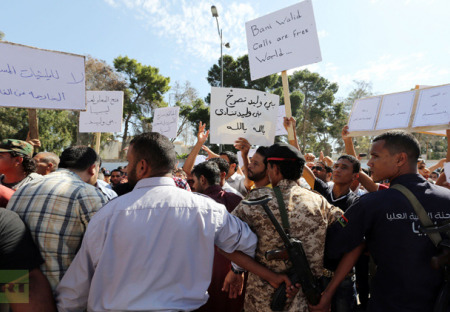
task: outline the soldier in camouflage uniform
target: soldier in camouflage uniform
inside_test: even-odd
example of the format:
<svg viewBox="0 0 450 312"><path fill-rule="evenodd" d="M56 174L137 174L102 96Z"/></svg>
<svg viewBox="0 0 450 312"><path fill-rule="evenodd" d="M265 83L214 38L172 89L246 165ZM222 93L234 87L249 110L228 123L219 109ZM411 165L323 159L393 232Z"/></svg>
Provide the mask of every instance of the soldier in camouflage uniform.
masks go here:
<svg viewBox="0 0 450 312"><path fill-rule="evenodd" d="M280 188L286 206L290 227L289 231L291 237L301 240L313 274L317 277L322 276L325 239L327 227L343 214L341 210L331 205L320 195L299 186L297 182L301 175L305 161L300 152L290 145L277 143L270 147L267 156L269 177L273 186ZM290 261L278 260L266 261L265 252L270 250L283 248L283 243L275 228L261 206L248 206L241 203L232 213L247 223L258 238L255 260L275 272L287 272L291 265ZM245 312L259 311L257 312L270 311L271 298L275 290L265 281L250 272L247 284L245 303ZM276 197L272 188L263 187L252 190L246 199L255 199L269 194L272 198L268 205L281 225L281 218ZM308 306L303 292L300 290L288 307L285 307L287 311L308 311Z"/></svg>

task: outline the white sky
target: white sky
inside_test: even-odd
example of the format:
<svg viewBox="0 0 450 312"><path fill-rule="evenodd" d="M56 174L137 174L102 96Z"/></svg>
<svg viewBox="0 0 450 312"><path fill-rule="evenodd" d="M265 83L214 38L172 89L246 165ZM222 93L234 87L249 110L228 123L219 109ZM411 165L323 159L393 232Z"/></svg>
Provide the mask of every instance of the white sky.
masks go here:
<svg viewBox="0 0 450 312"><path fill-rule="evenodd" d="M171 82L189 80L199 92L200 97L204 98L210 90L206 78L208 69L220 58L220 43L215 20L211 15L210 6L217 5L220 25L223 29L224 42L230 42L231 49L223 51L236 57L247 53L245 30L245 22L299 2L290 0L215 1L193 0L69 0L9 1L3 0L0 28L6 35L4 40L46 49L82 54L88 54L112 64L114 58L122 54L136 59L143 64L158 67L162 75L171 77ZM351 91L354 79L372 81L375 93L401 92L417 85L438 85L450 83L450 0L312 0L322 53L322 62L307 67L340 86L338 96L345 97Z"/></svg>

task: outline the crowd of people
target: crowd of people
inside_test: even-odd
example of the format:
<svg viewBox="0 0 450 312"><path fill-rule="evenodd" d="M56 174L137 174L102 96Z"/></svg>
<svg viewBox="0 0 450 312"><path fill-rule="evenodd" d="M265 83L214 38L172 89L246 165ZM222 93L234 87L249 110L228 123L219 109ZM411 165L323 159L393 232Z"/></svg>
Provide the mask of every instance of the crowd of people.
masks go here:
<svg viewBox="0 0 450 312"><path fill-rule="evenodd" d="M440 254L446 235L426 234L424 227L450 221L450 186L443 168L450 160L450 153L429 169L420 157L420 147L413 135L399 131L390 131L373 138L366 170L362 167L347 126L341 131L346 152L335 161L319 152L317 159L312 153L303 154L299 146L281 143L258 147L250 158L251 141L240 137L233 146L241 153L243 163L241 167L236 153L227 151L216 154L205 146L210 131L200 122L196 143L181 168L177 168L174 146L164 135L151 132L135 136L131 141L127 153L128 166L108 171L101 167L101 158L92 148L85 146L68 147L59 156L49 152L33 153L33 142L5 139L0 144L0 271L4 272L0 284L12 311L205 311L256 312L271 311L272 301L281 299L274 294L285 286L285 293L281 292L282 311L436 311L445 292L450 286L445 263L433 268L430 260ZM311 302L310 297L294 277L291 251L285 244L262 206L249 204L267 197L267 205L289 238L300 241L317 289L321 295L320 302ZM197 156L203 151L209 154L206 161L196 164ZM295 128L295 119L285 118L285 128ZM0 302L0 311L9 311L5 303Z"/></svg>

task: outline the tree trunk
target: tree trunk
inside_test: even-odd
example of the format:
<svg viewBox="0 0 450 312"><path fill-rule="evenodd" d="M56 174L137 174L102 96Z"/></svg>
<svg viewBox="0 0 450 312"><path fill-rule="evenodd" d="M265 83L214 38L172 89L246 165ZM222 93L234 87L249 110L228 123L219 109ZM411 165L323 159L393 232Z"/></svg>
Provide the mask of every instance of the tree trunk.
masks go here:
<svg viewBox="0 0 450 312"><path fill-rule="evenodd" d="M126 115L125 124L124 132L121 149L119 153L119 159L123 160L124 158L125 160L125 152L124 150L127 144L128 136L129 121L130 121L132 114L130 113L128 113L127 117Z"/></svg>

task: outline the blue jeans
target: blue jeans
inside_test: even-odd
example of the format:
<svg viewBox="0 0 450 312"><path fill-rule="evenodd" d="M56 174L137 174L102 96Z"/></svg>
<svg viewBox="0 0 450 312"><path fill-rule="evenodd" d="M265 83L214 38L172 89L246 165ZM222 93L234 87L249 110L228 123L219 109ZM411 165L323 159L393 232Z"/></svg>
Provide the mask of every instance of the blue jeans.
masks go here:
<svg viewBox="0 0 450 312"><path fill-rule="evenodd" d="M352 312L356 307L356 288L354 280L354 277L346 277L341 283L337 289L335 294L332 300L331 311L334 312ZM324 290L331 280L331 278L325 277L320 277L320 283Z"/></svg>

